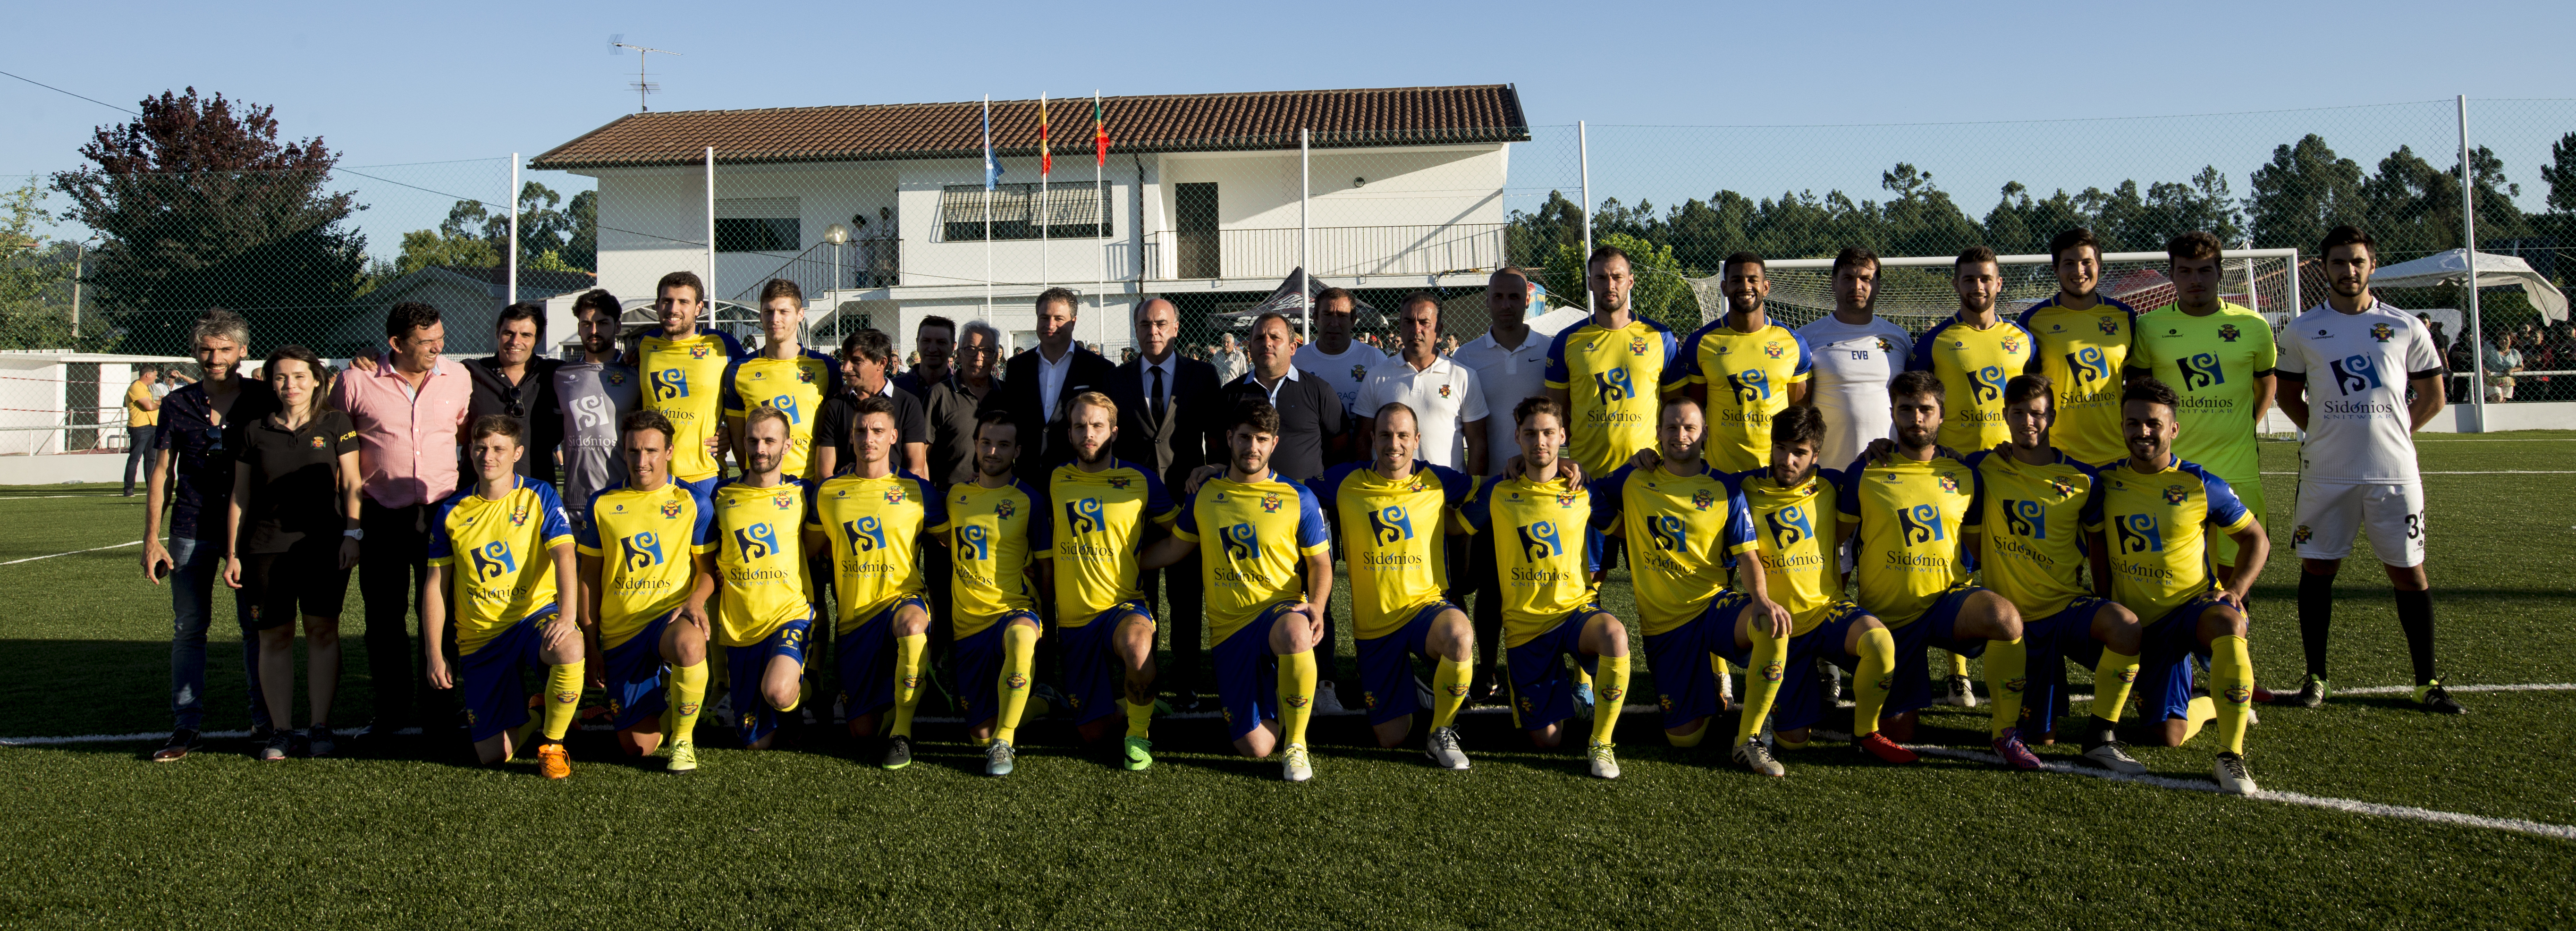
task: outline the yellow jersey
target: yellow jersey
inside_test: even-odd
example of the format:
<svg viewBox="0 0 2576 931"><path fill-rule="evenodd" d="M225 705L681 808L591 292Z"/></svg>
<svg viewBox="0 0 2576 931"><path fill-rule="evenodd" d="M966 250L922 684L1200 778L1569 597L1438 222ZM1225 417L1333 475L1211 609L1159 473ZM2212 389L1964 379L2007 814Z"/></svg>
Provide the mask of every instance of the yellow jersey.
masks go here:
<svg viewBox="0 0 2576 931"><path fill-rule="evenodd" d="M1608 330L1589 320L1558 334L1549 345L1543 386L1569 391L1568 450L1587 475L1608 475L1637 451L1655 443L1658 389L1667 382L1667 371L1676 365L1678 342L1667 326L1636 316L1627 326Z"/></svg>
<svg viewBox="0 0 2576 931"><path fill-rule="evenodd" d="M800 530L809 510L807 485L792 480L763 489L735 479L718 485L711 496L719 582L715 640L722 647L756 646L788 623L812 617L812 592Z"/></svg>
<svg viewBox="0 0 2576 931"><path fill-rule="evenodd" d="M1555 476L1544 482L1497 476L1488 478L1459 512L1462 525L1472 532L1491 530L1501 593L1500 604L1506 646L1518 647L1563 623L1574 612L1595 606L1599 598L1590 574L1598 568L1601 538L1592 521L1592 496L1586 488Z"/></svg>
<svg viewBox="0 0 2576 931"><path fill-rule="evenodd" d="M2173 454L2202 466L2233 484L2259 482L2257 423L2253 415L2259 379L2274 375L2278 359L2277 346L2268 322L2256 312L2222 301L2217 312L2197 318L2169 304L2138 317L2135 341L2126 360L2130 370L2149 373L2170 385L2179 394L2182 407L2175 412L2180 431L2173 443ZM2124 449L2095 462L2100 463L2127 456Z"/></svg>
<svg viewBox="0 0 2576 931"><path fill-rule="evenodd" d="M1793 636L1808 633L1827 619L1830 607L1841 603L1836 541L1837 498L1841 473L1818 468L1803 482L1783 486L1768 468L1739 474L1734 479L1758 542L1757 555L1770 599L1793 615Z"/></svg>
<svg viewBox="0 0 2576 931"><path fill-rule="evenodd" d="M1355 639L1371 639L1388 636L1426 607L1443 601L1451 570L1446 564L1445 534L1455 525L1449 515L1474 491L1473 481L1460 472L1417 460L1408 476L1397 481L1382 477L1369 462L1344 463L1314 480L1314 490L1336 520L1349 579Z"/></svg>
<svg viewBox="0 0 2576 931"><path fill-rule="evenodd" d="M723 407L727 424L737 426L746 421L751 409L764 405L776 408L787 416L790 442L781 468L784 476L812 481L827 477L816 475L811 449L815 425L825 399L835 396L839 385L838 365L830 356L808 348L795 358L778 360L755 354L737 359L723 379Z"/></svg>
<svg viewBox="0 0 2576 931"><path fill-rule="evenodd" d="M1835 498L1844 524L1857 524L1855 562L1859 601L1891 628L1900 628L1918 619L1949 588L1967 583L1973 568L1963 548L1963 524L1977 502L1977 473L1959 460L1940 455L1925 463L1899 456L1890 464L1863 459L1844 472Z"/></svg>
<svg viewBox="0 0 2576 931"><path fill-rule="evenodd" d="M954 636L961 639L983 632L1006 612L1035 612L1037 587L1030 577L1038 553L1051 547L1049 510L1044 499L1015 477L990 489L972 481L951 486L944 499L946 520L929 530L946 538L952 562L951 584Z"/></svg>
<svg viewBox="0 0 2576 931"><path fill-rule="evenodd" d="M705 440L717 435L725 387L723 378L742 349L729 333L707 329L680 339L665 338L658 328L647 332L638 343L636 366L645 381L642 401L645 409L660 411L674 423L671 475L684 482L698 482L721 474L721 465L705 448Z"/></svg>
<svg viewBox="0 0 2576 931"><path fill-rule="evenodd" d="M2087 561L2082 528L2099 520L2091 512L2099 482L2096 469L2070 457L2064 450L2053 450L2054 461L2036 466L1987 450L1967 455L1966 464L1977 472L1983 496L1981 505L1967 516L1965 533L1982 537L1979 565L1981 583L2012 602L2026 621L2037 622L2063 611L2073 600L2093 594L2083 583L2082 568Z"/></svg>
<svg viewBox="0 0 2576 931"><path fill-rule="evenodd" d="M1739 332L1723 317L1699 329L1684 343L1683 366L1667 377L1671 389L1686 383L1704 386L1706 396L1706 459L1719 471L1732 474L1768 467L1772 443L1770 418L1789 406L1789 385L1809 381L1814 366L1805 340L1795 332L1771 323L1751 333Z"/></svg>
<svg viewBox="0 0 2576 931"><path fill-rule="evenodd" d="M1037 552L1037 558L1053 560L1058 627L1081 627L1123 603L1141 599L1139 579L1141 549L1162 533L1147 534L1148 523L1170 529L1178 515L1160 479L1147 469L1121 459L1099 473L1085 472L1076 462L1059 466L1049 476L1051 547Z"/></svg>
<svg viewBox="0 0 2576 931"><path fill-rule="evenodd" d="M2139 474L2126 460L2105 465L2100 474L2104 484L2090 529L2103 531L2111 568L2112 598L2150 625L2163 621L2169 613L2218 587L2207 546L2212 532L2231 535L2258 523L2225 480L2177 456L2155 473Z"/></svg>
<svg viewBox="0 0 2576 931"><path fill-rule="evenodd" d="M2027 368L2051 379L2058 411L2050 431L2051 442L2079 462L2098 463L2125 456L2119 398L2124 385L2123 373L2136 331L2137 311L2122 302L2101 296L2092 308L2077 310L2062 306L2054 295L2022 313L2015 322L2036 340L2037 351ZM1967 448L1953 447L1964 454Z"/></svg>
<svg viewBox="0 0 2576 931"><path fill-rule="evenodd" d="M1665 634L1703 615L1710 600L1724 592L1738 556L1755 548L1753 530L1743 502L1728 475L1705 464L1699 473L1682 477L1659 467L1648 471L1625 465L1590 487L1590 526L1598 531L1623 537L1627 542L1639 620L1646 636Z"/></svg>
<svg viewBox="0 0 2576 931"><path fill-rule="evenodd" d="M2009 431L2002 418L2003 394L2008 379L2025 371L2036 351L2033 339L2018 324L1999 318L1995 325L1980 331L1955 315L1939 323L1918 338L1907 369L1933 372L1944 384L1943 419L1936 442L1964 455L1972 450L1989 449L2009 440Z"/></svg>
<svg viewBox="0 0 2576 931"><path fill-rule="evenodd" d="M590 519L577 531L576 546L580 554L601 559L600 578L593 580L599 591L599 634L604 648L620 646L657 618L684 606L695 583L695 556L714 552L715 542L710 504L681 483L666 480L661 488L641 491L618 483L592 494L589 504Z"/></svg>
<svg viewBox="0 0 2576 931"><path fill-rule="evenodd" d="M549 483L514 475L514 485L497 500L482 498L470 484L439 504L430 524L427 565L450 567L451 621L461 654L470 654L517 622L557 609L558 593L552 547L573 544L573 534L559 498Z"/></svg>
<svg viewBox="0 0 2576 931"><path fill-rule="evenodd" d="M1172 533L1180 539L1199 545L1205 591L1205 615L1212 643L1220 643L1248 625L1271 605L1304 600L1304 557L1329 552L1330 544L1326 520L1313 490L1274 471L1254 482L1238 482L1222 475L1207 480L1181 507Z"/></svg>
<svg viewBox="0 0 2576 931"><path fill-rule="evenodd" d="M925 532L946 522L942 498L927 482L899 469L883 477L868 478L846 473L815 486L805 528L825 534L833 558L837 631L846 634L900 599L921 597L925 589L919 558Z"/></svg>

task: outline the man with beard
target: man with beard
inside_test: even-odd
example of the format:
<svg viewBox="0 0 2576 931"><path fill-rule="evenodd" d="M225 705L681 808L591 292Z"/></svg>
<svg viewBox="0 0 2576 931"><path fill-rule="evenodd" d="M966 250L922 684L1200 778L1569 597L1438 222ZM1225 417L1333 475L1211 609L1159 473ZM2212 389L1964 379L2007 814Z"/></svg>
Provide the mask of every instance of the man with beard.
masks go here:
<svg viewBox="0 0 2576 931"><path fill-rule="evenodd" d="M1679 367L1665 372L1666 388L1684 390L1706 409L1706 458L1714 469L1729 474L1758 469L1768 462L1771 445L1770 418L1788 407L1808 403L1813 362L1805 338L1768 321L1763 304L1770 290L1764 261L1750 252L1737 252L1723 259L1720 288L1728 304L1724 314L1683 341Z"/></svg>
<svg viewBox="0 0 2576 931"><path fill-rule="evenodd" d="M996 409L978 416L976 476L944 490L946 522L929 530L947 545L951 577L931 584L948 588L955 605L953 660L957 668L958 700L971 740L987 749L986 775L1007 776L1015 769L1016 731L1032 699L1036 647L1042 628L1035 610L1040 591L1036 553L1051 546L1048 500L1013 476L1017 458L1016 427L1008 412Z"/></svg>
<svg viewBox="0 0 2576 931"><path fill-rule="evenodd" d="M1055 593L1056 628L1065 678L1064 695L1084 740L1101 740L1111 725L1110 714L1123 711L1126 730L1122 740L1125 768L1139 771L1151 766L1149 725L1154 708L1155 618L1139 589L1140 554L1171 527L1176 514L1164 486L1151 468L1115 457L1119 408L1105 393L1087 391L1069 400L1065 429L1075 460L1053 470L1045 494L1061 516L1051 529L1052 548L1039 554Z"/></svg>
<svg viewBox="0 0 2576 931"><path fill-rule="evenodd" d="M571 523L578 529L588 526L590 497L629 476L620 451L622 426L626 416L640 408L639 382L634 367L619 356L621 310L617 299L604 289L594 289L576 298L573 309L583 356L579 362L563 364L554 371L554 391L561 413L563 492Z"/></svg>
<svg viewBox="0 0 2576 931"><path fill-rule="evenodd" d="M1907 370L1932 373L1942 387L1938 407L1947 412L1933 442L1952 451L1992 449L2010 439L2002 419L2002 392L2007 379L2028 369L2036 350L2033 339L2017 324L2000 319L1996 307L2004 285L1994 251L1977 245L1961 252L1954 262L1953 286L1960 305L1954 316L1936 323L1915 342ZM1943 703L1974 708L1977 700L1967 675L1966 656L1953 653ZM1882 610L1887 607L1864 597L1864 601Z"/></svg>

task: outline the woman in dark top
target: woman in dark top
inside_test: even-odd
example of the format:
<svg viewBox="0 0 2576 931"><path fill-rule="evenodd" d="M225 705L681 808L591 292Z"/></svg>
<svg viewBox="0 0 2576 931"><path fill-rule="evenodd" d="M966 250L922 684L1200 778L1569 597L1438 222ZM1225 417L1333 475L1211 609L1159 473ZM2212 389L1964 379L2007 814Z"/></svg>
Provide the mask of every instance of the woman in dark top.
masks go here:
<svg viewBox="0 0 2576 931"><path fill-rule="evenodd" d="M279 409L249 426L239 451L229 515L224 580L251 600L258 630L261 691L277 729L258 755L263 760L284 760L291 746L292 638L299 612L306 628L311 724L305 735L310 756L328 756L337 748L328 715L337 690L341 658L338 627L349 571L358 561L360 455L354 425L345 413L327 408L328 371L310 349L289 345L270 354L261 375L275 393Z"/></svg>

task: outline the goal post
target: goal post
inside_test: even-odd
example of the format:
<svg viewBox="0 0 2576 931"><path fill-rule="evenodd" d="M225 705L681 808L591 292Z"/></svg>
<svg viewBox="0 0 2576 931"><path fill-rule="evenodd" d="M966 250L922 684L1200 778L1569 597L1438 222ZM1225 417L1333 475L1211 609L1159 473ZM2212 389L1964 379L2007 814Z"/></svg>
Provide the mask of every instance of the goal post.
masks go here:
<svg viewBox="0 0 2576 931"><path fill-rule="evenodd" d="M1872 301L1873 312L1918 334L1957 311L1957 299L1950 282L1955 255L1883 257ZM2297 273L2299 249L2231 249L2222 252L2221 298L2267 316L2276 331L2281 322L2303 309ZM1764 309L1773 320L1792 329L1832 313L1834 307L1832 258L1766 260L1766 276L1772 286ZM2174 301L2175 291L2167 276L2168 254L2155 251L2104 253L2098 293L2144 313ZM1997 262L2005 284L1997 312L2008 319L2057 293L2058 287L2050 254L2000 255ZM1717 319L1726 305L1717 276L1689 279L1705 321Z"/></svg>

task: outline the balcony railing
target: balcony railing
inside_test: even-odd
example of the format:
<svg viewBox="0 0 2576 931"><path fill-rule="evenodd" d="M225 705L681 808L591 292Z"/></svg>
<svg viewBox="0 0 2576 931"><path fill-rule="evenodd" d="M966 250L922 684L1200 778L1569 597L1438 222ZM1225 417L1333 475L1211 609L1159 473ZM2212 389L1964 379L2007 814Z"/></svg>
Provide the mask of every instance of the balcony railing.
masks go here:
<svg viewBox="0 0 2576 931"><path fill-rule="evenodd" d="M901 285L901 241L894 239L864 239L838 245L820 243L789 259L730 298L747 305L756 303L759 289L772 279L784 279L795 282L807 295L818 295L831 290Z"/></svg>
<svg viewBox="0 0 2576 931"><path fill-rule="evenodd" d="M1421 275L1501 266L1505 252L1505 224L1441 224L1433 225L1312 228L1304 231L1314 266L1311 273L1329 279L1376 275ZM1299 266L1300 229L1277 229L1228 229L1198 232L1156 231L1146 237L1146 272L1148 279L1283 278Z"/></svg>

